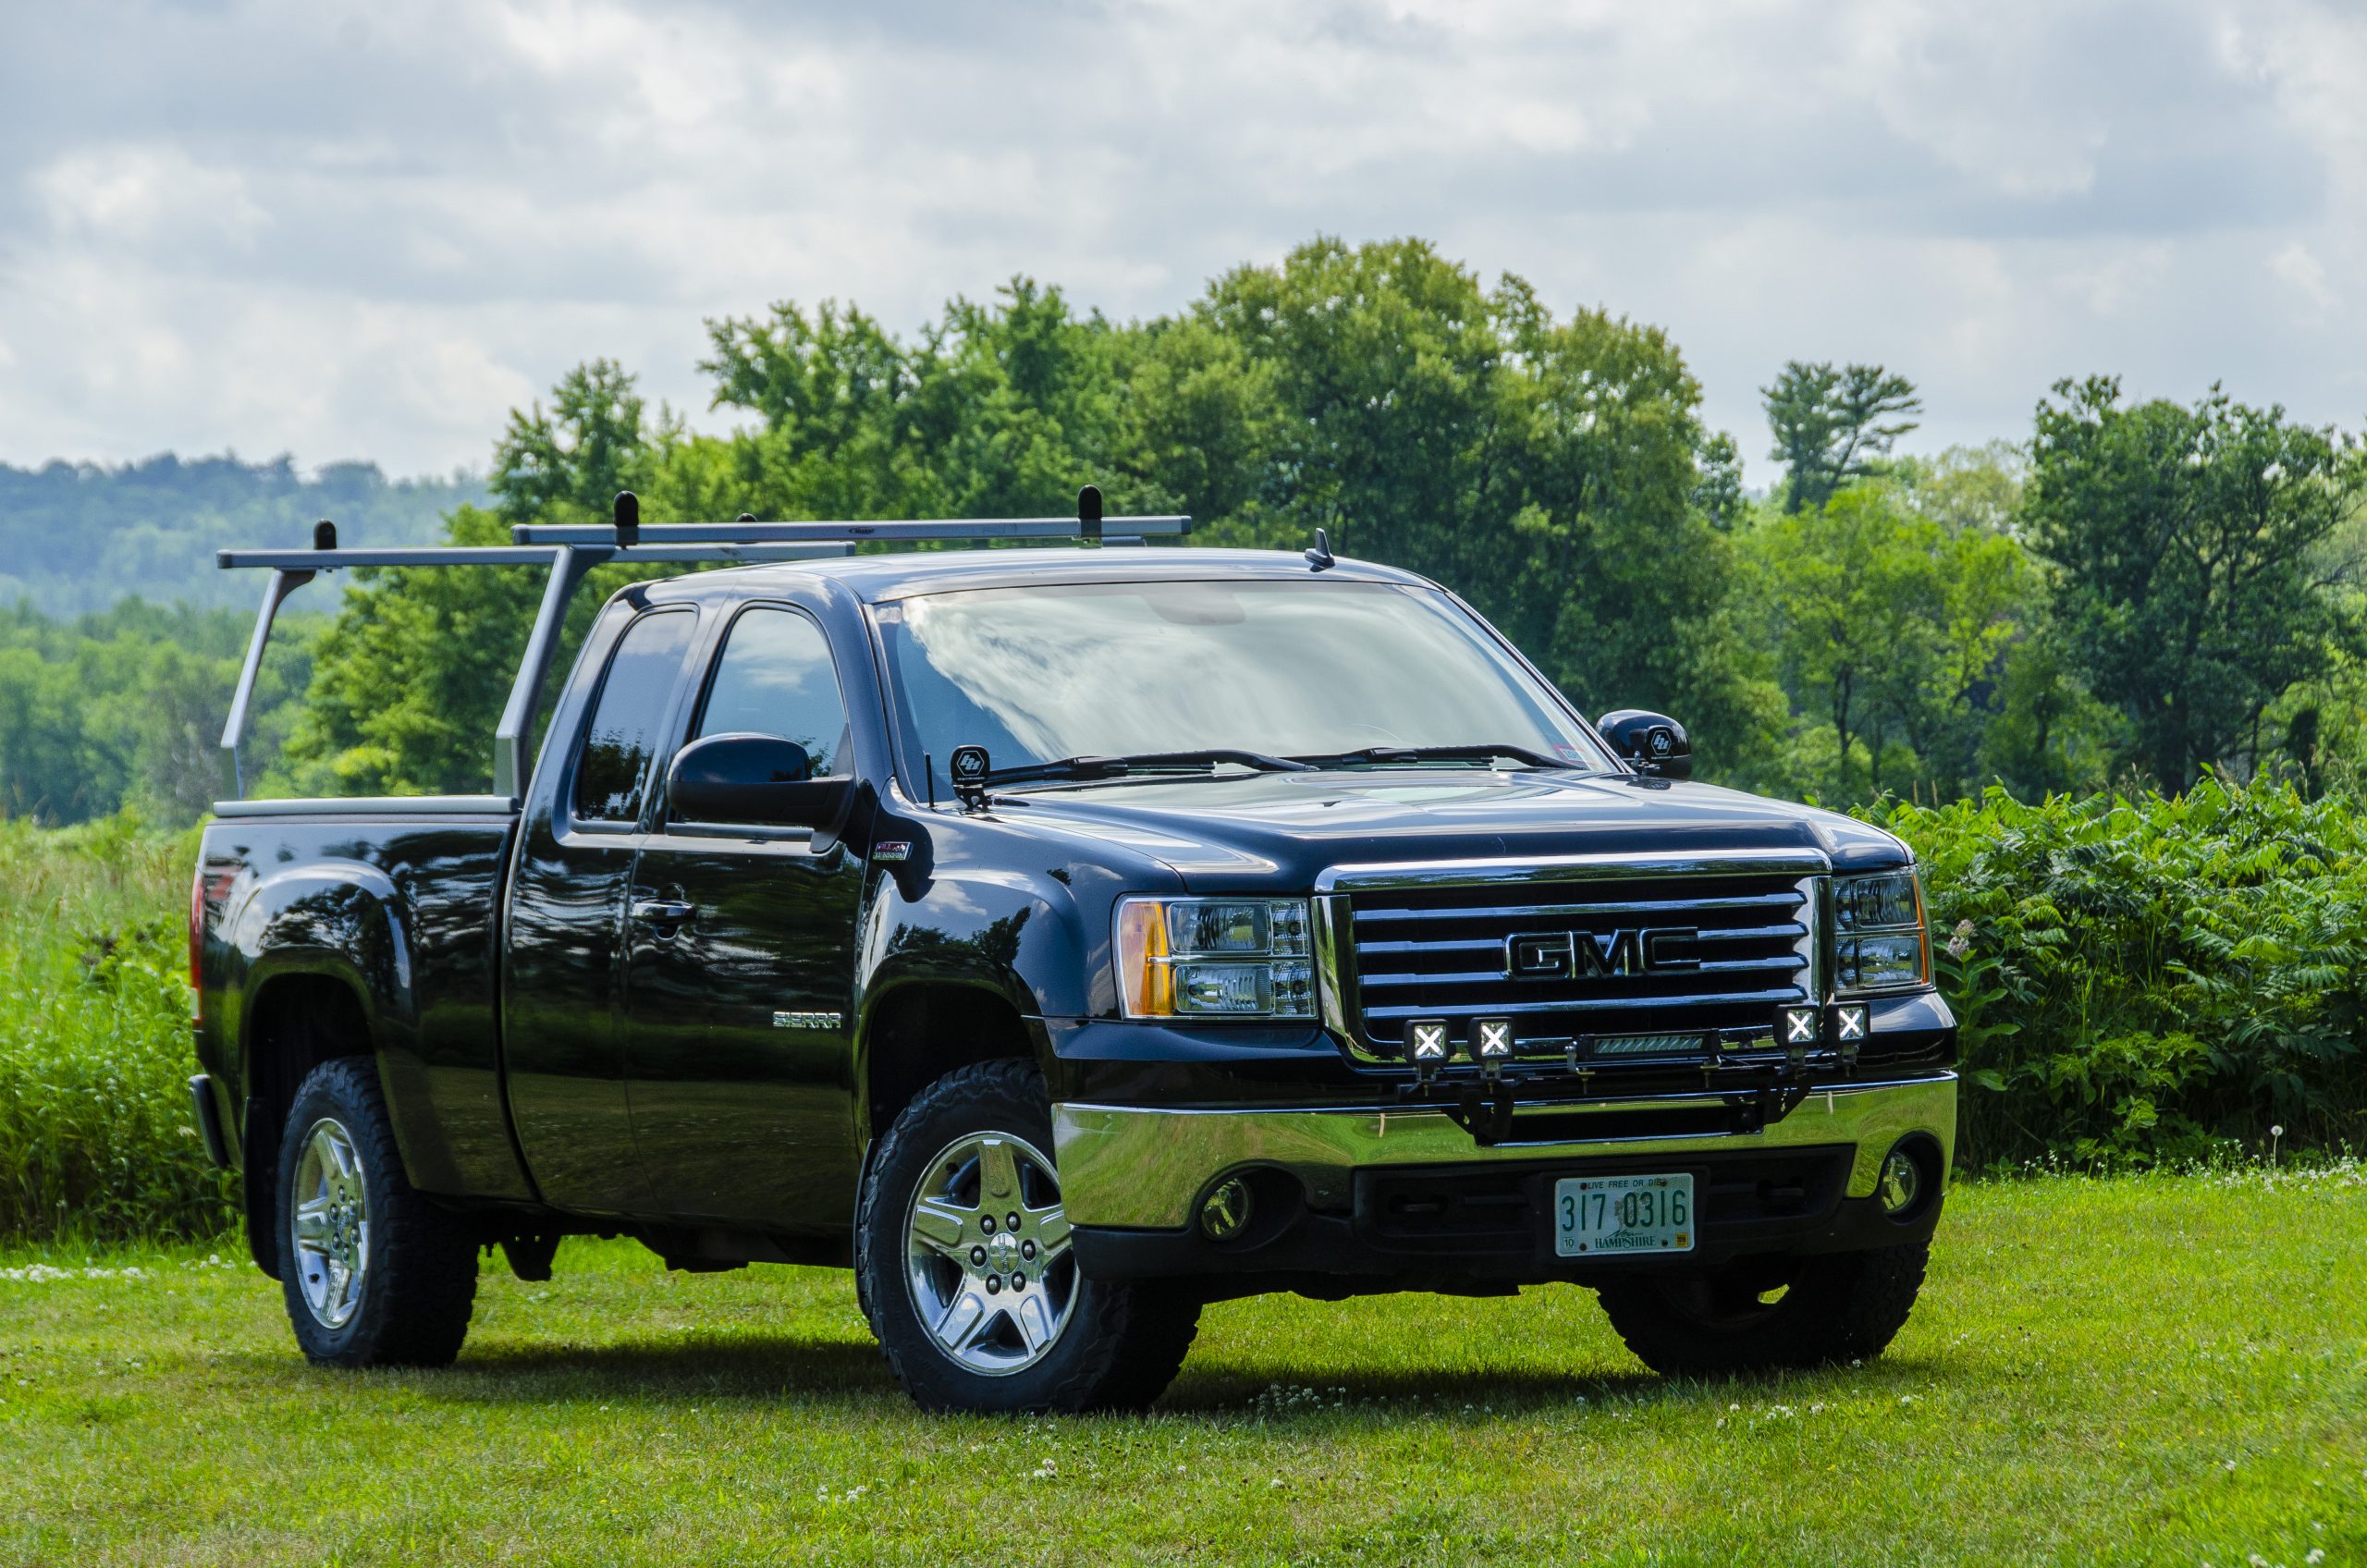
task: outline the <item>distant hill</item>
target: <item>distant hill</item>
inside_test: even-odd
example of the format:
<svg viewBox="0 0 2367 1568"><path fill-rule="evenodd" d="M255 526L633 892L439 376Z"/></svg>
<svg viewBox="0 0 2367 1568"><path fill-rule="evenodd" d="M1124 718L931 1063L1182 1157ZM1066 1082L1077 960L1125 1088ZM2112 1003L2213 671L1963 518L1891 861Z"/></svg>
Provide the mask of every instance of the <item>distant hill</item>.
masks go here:
<svg viewBox="0 0 2367 1568"><path fill-rule="evenodd" d="M484 484L473 476L389 481L374 462L329 463L308 479L288 457L253 464L229 455L184 459L168 453L123 466L55 461L34 470L0 463L0 606L28 598L51 617L103 610L133 594L153 603L250 607L260 589L251 574L217 570L213 553L225 545L290 546L309 543L311 525L322 517L336 520L343 543L389 545L433 543L441 536L442 516L456 506L485 500Z"/></svg>

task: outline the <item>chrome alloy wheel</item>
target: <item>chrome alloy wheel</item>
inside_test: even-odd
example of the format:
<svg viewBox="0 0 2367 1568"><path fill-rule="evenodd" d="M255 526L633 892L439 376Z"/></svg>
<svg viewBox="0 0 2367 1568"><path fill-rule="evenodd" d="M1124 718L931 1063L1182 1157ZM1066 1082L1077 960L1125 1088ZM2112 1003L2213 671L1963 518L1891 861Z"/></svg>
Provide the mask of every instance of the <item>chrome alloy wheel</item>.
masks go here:
<svg viewBox="0 0 2367 1568"><path fill-rule="evenodd" d="M1049 1159L1024 1140L1003 1133L979 1133L960 1137L937 1155L915 1193L906 1221L907 1276L914 1308L940 1351L967 1370L991 1377L1017 1373L1041 1360L1056 1345L1074 1308L1078 1280L1055 1170Z"/></svg>
<svg viewBox="0 0 2367 1568"><path fill-rule="evenodd" d="M342 1328L359 1309L370 1259L370 1223L366 1191L358 1151L348 1130L333 1118L322 1118L307 1133L288 1196L298 1282L311 1314L325 1329Z"/></svg>

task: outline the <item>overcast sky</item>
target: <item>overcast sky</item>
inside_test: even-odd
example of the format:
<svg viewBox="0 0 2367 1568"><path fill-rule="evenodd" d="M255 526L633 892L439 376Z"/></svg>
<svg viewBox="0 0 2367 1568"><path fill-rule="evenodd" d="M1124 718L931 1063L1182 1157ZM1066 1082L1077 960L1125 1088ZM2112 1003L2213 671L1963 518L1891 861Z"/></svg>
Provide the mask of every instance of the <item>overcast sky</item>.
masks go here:
<svg viewBox="0 0 2367 1568"><path fill-rule="evenodd" d="M1251 3L820 6L224 3L143 6L0 0L0 459L129 459L162 450L375 459L395 473L484 466L501 418L583 358L614 356L706 426L702 319L787 299L850 298L902 330L1024 270L1120 318L1173 311L1230 264L1271 260L1318 230L1356 239L1422 234L1482 275L1523 274L1560 310L1595 304L1670 328L1763 484L1770 472L1757 392L1788 358L1879 361L1915 378L1929 404L1921 447L2025 434L2032 404L2058 376L2116 371L2135 392L2194 398L2210 384L2354 430L2367 414L2367 6L2336 0L1909 3Z"/></svg>

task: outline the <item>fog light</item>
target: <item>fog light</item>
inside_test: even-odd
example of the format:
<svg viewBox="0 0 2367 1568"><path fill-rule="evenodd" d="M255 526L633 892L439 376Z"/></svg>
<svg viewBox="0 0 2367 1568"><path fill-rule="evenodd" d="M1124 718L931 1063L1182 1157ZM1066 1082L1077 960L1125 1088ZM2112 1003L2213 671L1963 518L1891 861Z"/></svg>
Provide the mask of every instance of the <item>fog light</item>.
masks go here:
<svg viewBox="0 0 2367 1568"><path fill-rule="evenodd" d="M1836 1036L1845 1045L1855 1043L1861 1044L1868 1038L1869 1011L1865 1005L1845 1005L1835 1009Z"/></svg>
<svg viewBox="0 0 2367 1568"><path fill-rule="evenodd" d="M1895 1219L1904 1216L1915 1207L1919 1198L1923 1179L1920 1163L1903 1145L1893 1148L1884 1158L1878 1180L1876 1191L1885 1214Z"/></svg>
<svg viewBox="0 0 2367 1568"><path fill-rule="evenodd" d="M1410 1022L1407 1027L1407 1058L1418 1072L1426 1076L1444 1064L1450 1052L1448 1025L1443 1020L1418 1020Z"/></svg>
<svg viewBox="0 0 2367 1568"><path fill-rule="evenodd" d="M1507 1019L1481 1019L1475 1022L1473 1055L1483 1063L1500 1062L1511 1058L1514 1047L1514 1030L1512 1022Z"/></svg>
<svg viewBox="0 0 2367 1568"><path fill-rule="evenodd" d="M1812 1007L1787 1007L1781 1010L1779 1017L1782 1040L1786 1048L1811 1047L1818 1043L1821 1034L1819 1011Z"/></svg>
<svg viewBox="0 0 2367 1568"><path fill-rule="evenodd" d="M1205 1235L1213 1242L1223 1243L1235 1238L1246 1230L1254 1212L1254 1194L1248 1183L1240 1177L1231 1177L1220 1182L1208 1192L1200 1207L1199 1225Z"/></svg>

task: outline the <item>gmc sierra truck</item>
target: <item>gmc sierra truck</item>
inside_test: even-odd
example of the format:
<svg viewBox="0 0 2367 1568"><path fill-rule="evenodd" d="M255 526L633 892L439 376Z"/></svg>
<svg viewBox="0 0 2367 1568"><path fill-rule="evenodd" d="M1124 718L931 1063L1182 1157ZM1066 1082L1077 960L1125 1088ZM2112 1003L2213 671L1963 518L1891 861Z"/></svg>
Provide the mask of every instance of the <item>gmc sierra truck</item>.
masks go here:
<svg viewBox="0 0 2367 1568"><path fill-rule="evenodd" d="M1956 1124L1955 1020L1933 989L1918 871L1899 839L1849 817L1689 782L1689 740L1674 719L1626 710L1593 722L1452 592L1402 570L1331 556L1132 545L1186 519L1108 519L1088 490L1076 521L642 527L627 496L612 525L520 528L515 547L377 551L224 552L272 573L228 745L279 600L316 571L404 563L548 565L551 583L497 739L495 792L472 797L223 802L203 837L190 913L200 1123L217 1159L242 1170L248 1234L309 1358L333 1366L449 1363L462 1346L483 1256L544 1280L565 1235L625 1235L688 1271L766 1262L846 1267L894 1376L928 1409L1031 1412L1146 1406L1172 1380L1207 1301L1261 1292L1502 1294L1553 1282L1594 1289L1625 1343L1663 1374L1724 1373L1874 1356L1909 1315L1942 1205ZM566 605L590 565L623 560L750 562L622 588L599 610L525 769ZM1047 540L1073 545L851 554L856 544Z"/></svg>

